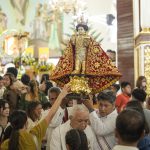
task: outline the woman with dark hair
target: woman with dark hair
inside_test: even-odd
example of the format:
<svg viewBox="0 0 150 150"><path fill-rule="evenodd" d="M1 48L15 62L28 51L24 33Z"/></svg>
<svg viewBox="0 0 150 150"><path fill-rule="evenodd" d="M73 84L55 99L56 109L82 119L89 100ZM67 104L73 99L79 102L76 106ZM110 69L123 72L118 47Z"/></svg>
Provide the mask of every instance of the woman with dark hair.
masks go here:
<svg viewBox="0 0 150 150"><path fill-rule="evenodd" d="M88 143L86 135L87 134L83 133L85 132L77 129L70 129L72 130L68 131L65 137L66 141L66 144L67 150L86 150L90 149L88 147Z"/></svg>
<svg viewBox="0 0 150 150"><path fill-rule="evenodd" d="M3 77L3 81L6 88L9 87L11 87L13 84L15 80L15 76L14 75L10 73L6 73Z"/></svg>
<svg viewBox="0 0 150 150"><path fill-rule="evenodd" d="M29 83L29 89L30 89L28 93L22 95L21 98L19 105L19 108L23 110L27 110L28 104L33 101L39 101L42 105L47 102L48 102L48 100L43 92L39 91L39 87L37 81L35 80L31 80Z"/></svg>
<svg viewBox="0 0 150 150"><path fill-rule="evenodd" d="M9 105L7 101L1 100L0 101L0 144L2 141L4 136L5 130L9 125L8 119L9 115Z"/></svg>
<svg viewBox="0 0 150 150"><path fill-rule="evenodd" d="M23 74L21 78L21 82L25 85L28 86L30 81L30 76L26 74Z"/></svg>
<svg viewBox="0 0 150 150"><path fill-rule="evenodd" d="M40 84L41 84L45 81L49 81L50 77L49 78L49 74L43 74L41 80Z"/></svg>
<svg viewBox="0 0 150 150"><path fill-rule="evenodd" d="M136 82L136 87L141 89L146 90L146 87L147 81L145 76L139 76Z"/></svg>
<svg viewBox="0 0 150 150"><path fill-rule="evenodd" d="M10 138L6 140L2 143L1 148L3 150L31 150L40 149L41 147L42 138L43 138L46 132L46 130L53 117L57 111L63 99L68 93L70 90L70 86L68 85L66 85L56 100L52 107L49 111L46 117L37 125L30 130L30 132L27 131L27 115L24 111L18 110L14 111L11 115L10 118L10 122L13 129L11 133L11 134Z"/></svg>
<svg viewBox="0 0 150 150"><path fill-rule="evenodd" d="M14 75L10 73L6 73L3 78L4 85L6 89L5 89L3 97L9 104L10 109L10 113L17 108L18 100L19 100L19 96L13 87L13 84L15 80L15 76Z"/></svg>
<svg viewBox="0 0 150 150"><path fill-rule="evenodd" d="M53 88L53 85L49 78L50 78L49 75L50 74L43 74L41 80L41 82L39 88L47 97L48 93L48 91L52 86Z"/></svg>

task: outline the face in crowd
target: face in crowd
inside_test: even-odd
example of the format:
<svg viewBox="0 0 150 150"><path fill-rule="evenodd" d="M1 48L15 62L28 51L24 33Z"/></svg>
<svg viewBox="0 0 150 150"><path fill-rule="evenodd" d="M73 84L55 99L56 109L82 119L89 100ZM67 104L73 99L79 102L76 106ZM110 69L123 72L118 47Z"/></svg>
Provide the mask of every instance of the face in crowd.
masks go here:
<svg viewBox="0 0 150 150"><path fill-rule="evenodd" d="M114 111L115 107L115 101L116 97L112 91L107 92L105 93L106 92L99 93L97 97L98 101L99 113L101 117L104 117L108 115Z"/></svg>
<svg viewBox="0 0 150 150"><path fill-rule="evenodd" d="M131 86L129 85L125 86L127 87L122 88L123 93L127 94L127 95L131 96L131 91L132 93Z"/></svg>
<svg viewBox="0 0 150 150"><path fill-rule="evenodd" d="M147 84L147 83L146 79L143 79L142 82L142 86L141 84L142 88L145 88Z"/></svg>
<svg viewBox="0 0 150 150"><path fill-rule="evenodd" d="M8 117L9 115L10 109L9 108L9 104L7 103L5 103L3 108L2 106L0 109L0 115L4 117Z"/></svg>
<svg viewBox="0 0 150 150"><path fill-rule="evenodd" d="M55 92L50 92L49 95L49 100L51 104L52 105L53 105L57 98L59 94L58 94Z"/></svg>
<svg viewBox="0 0 150 150"><path fill-rule="evenodd" d="M89 122L89 112L87 111L83 111L79 110L75 112L74 115L70 117L71 124L72 128L82 130L84 130L87 126Z"/></svg>
<svg viewBox="0 0 150 150"><path fill-rule="evenodd" d="M102 100L104 101L100 101L98 102L99 106L99 113L101 117L104 117L108 115L113 111L115 107L114 102L113 104L106 100Z"/></svg>
<svg viewBox="0 0 150 150"><path fill-rule="evenodd" d="M3 77L3 83L5 87L6 87L10 86L11 82L10 77L9 79L9 75L8 77L7 75Z"/></svg>
<svg viewBox="0 0 150 150"><path fill-rule="evenodd" d="M40 118L41 117L42 109L42 105L40 103L39 106L38 104L34 110L34 113L36 118Z"/></svg>

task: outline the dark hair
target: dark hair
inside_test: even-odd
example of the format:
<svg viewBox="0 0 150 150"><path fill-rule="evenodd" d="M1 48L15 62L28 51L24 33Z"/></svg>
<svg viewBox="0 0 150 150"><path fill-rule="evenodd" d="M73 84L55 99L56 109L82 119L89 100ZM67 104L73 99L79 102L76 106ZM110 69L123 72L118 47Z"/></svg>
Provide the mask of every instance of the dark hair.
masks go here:
<svg viewBox="0 0 150 150"><path fill-rule="evenodd" d="M38 105L40 105L42 104L38 101L33 101L28 104L27 110L26 113L27 111L27 115L30 119L31 117L31 119L34 123L35 119L35 116L34 111Z"/></svg>
<svg viewBox="0 0 150 150"><path fill-rule="evenodd" d="M51 102L45 102L42 106L43 110L46 110L52 107L53 106L49 103Z"/></svg>
<svg viewBox="0 0 150 150"><path fill-rule="evenodd" d="M88 26L83 24L78 24L76 27L77 32L79 27L83 27L85 31L88 31Z"/></svg>
<svg viewBox="0 0 150 150"><path fill-rule="evenodd" d="M120 85L118 84L114 84L112 85L116 90L116 92L118 92L120 88Z"/></svg>
<svg viewBox="0 0 150 150"><path fill-rule="evenodd" d="M15 110L10 116L10 122L13 129L12 130L11 135L9 140L8 149L9 150L19 150L19 129L22 129L27 121L27 116L25 112L20 110Z"/></svg>
<svg viewBox="0 0 150 150"><path fill-rule="evenodd" d="M13 129L11 125L9 125L5 130L2 138L1 139L2 142L10 138L11 134Z"/></svg>
<svg viewBox="0 0 150 150"><path fill-rule="evenodd" d="M44 92L47 96L48 95L48 91L52 86L53 88L53 84L49 81L48 81L45 83L46 87Z"/></svg>
<svg viewBox="0 0 150 150"><path fill-rule="evenodd" d="M56 87L52 87L48 90L48 94L51 93L55 93L59 95L61 92L60 88Z"/></svg>
<svg viewBox="0 0 150 150"><path fill-rule="evenodd" d="M3 76L8 76L10 80L10 86L14 83L15 79L15 76L11 73L7 73Z"/></svg>
<svg viewBox="0 0 150 150"><path fill-rule="evenodd" d="M134 98L139 101L143 103L146 99L147 93L142 89L137 88L133 90L132 93L133 98Z"/></svg>
<svg viewBox="0 0 150 150"><path fill-rule="evenodd" d="M85 132L77 129L71 129L71 130L67 132L65 137L66 143L69 146L70 150L88 150L88 144L86 134L84 133Z"/></svg>
<svg viewBox="0 0 150 150"><path fill-rule="evenodd" d="M0 109L3 108L1 109L5 110L5 104L9 104L8 105L10 104L5 100L0 100Z"/></svg>
<svg viewBox="0 0 150 150"><path fill-rule="evenodd" d="M29 85L30 91L34 97L36 95L35 91L35 87L39 85L38 84L36 80L30 80Z"/></svg>
<svg viewBox="0 0 150 150"><path fill-rule="evenodd" d="M139 112L145 113L143 112L143 108L139 101L135 100L132 100L128 102L126 106L126 109L133 109Z"/></svg>
<svg viewBox="0 0 150 150"><path fill-rule="evenodd" d="M143 108L140 102L136 100L132 100L128 102L126 106L126 109L132 109L137 111L141 113L143 116L145 120L145 133L148 134L149 133L149 129L148 124L146 120L145 115L143 109Z"/></svg>
<svg viewBox="0 0 150 150"><path fill-rule="evenodd" d="M34 93L34 87L38 85L37 84L36 80L30 80L29 85L31 93Z"/></svg>
<svg viewBox="0 0 150 150"><path fill-rule="evenodd" d="M42 85L43 81L48 81L50 77L49 78L49 74L43 74L41 80L40 84L41 83Z"/></svg>
<svg viewBox="0 0 150 150"><path fill-rule="evenodd" d="M105 52L113 53L115 54L117 53L113 50L109 49Z"/></svg>
<svg viewBox="0 0 150 150"><path fill-rule="evenodd" d="M0 76L0 80L3 80L3 78L4 77Z"/></svg>
<svg viewBox="0 0 150 150"><path fill-rule="evenodd" d="M140 138L144 131L145 127L145 119L141 113L135 110L131 109L125 109L127 110L123 110L118 116L116 120L116 130L118 133L122 141L129 143L137 142Z"/></svg>
<svg viewBox="0 0 150 150"><path fill-rule="evenodd" d="M146 77L144 76L139 76L136 82L136 87L141 88L142 84L142 80L144 80L145 79L146 81Z"/></svg>
<svg viewBox="0 0 150 150"><path fill-rule="evenodd" d="M103 92L99 93L97 97L98 101L107 101L112 104L115 102L116 98L116 97L112 91L106 91L108 92Z"/></svg>
<svg viewBox="0 0 150 150"><path fill-rule="evenodd" d="M124 81L122 82L121 83L121 88L124 88L129 85L130 86L132 85L128 82Z"/></svg>
<svg viewBox="0 0 150 150"><path fill-rule="evenodd" d="M16 78L18 74L18 70L14 67L10 67L8 68L7 69L7 73L12 73L15 77Z"/></svg>
<svg viewBox="0 0 150 150"><path fill-rule="evenodd" d="M21 78L21 82L26 85L29 85L30 80L30 76L26 74L23 74Z"/></svg>

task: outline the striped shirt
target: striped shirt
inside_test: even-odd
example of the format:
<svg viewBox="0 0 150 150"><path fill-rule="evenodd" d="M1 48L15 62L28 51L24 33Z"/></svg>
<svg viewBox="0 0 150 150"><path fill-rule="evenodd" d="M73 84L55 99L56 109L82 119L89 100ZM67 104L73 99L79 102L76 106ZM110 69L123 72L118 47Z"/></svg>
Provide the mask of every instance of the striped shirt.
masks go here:
<svg viewBox="0 0 150 150"><path fill-rule="evenodd" d="M90 114L90 118L91 126L93 129L96 135L99 146L101 149L102 150L111 150L116 144L114 133L115 129L115 125L117 116L118 115L116 110L114 110L114 111L105 117L100 118L96 113L95 111L91 112Z"/></svg>

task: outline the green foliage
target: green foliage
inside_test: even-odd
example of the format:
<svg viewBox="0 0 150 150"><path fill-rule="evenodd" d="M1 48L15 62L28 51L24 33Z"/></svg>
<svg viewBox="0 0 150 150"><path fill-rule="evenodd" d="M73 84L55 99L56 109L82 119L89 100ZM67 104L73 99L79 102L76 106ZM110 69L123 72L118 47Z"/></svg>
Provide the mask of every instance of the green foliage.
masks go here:
<svg viewBox="0 0 150 150"><path fill-rule="evenodd" d="M22 56L21 59L22 64L25 66L34 66L36 64L36 60L32 57L28 56ZM16 57L14 60L14 63L17 64L20 62L20 57Z"/></svg>
<svg viewBox="0 0 150 150"><path fill-rule="evenodd" d="M40 64L36 65L36 69L40 72L51 71L54 69L54 65L52 64L46 64L46 62L41 62Z"/></svg>

